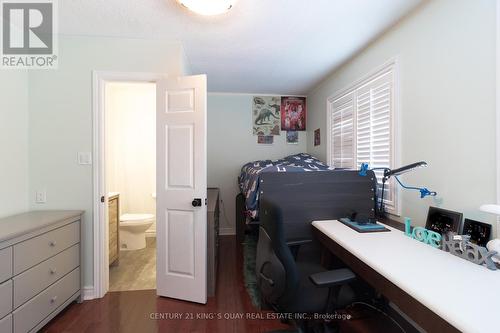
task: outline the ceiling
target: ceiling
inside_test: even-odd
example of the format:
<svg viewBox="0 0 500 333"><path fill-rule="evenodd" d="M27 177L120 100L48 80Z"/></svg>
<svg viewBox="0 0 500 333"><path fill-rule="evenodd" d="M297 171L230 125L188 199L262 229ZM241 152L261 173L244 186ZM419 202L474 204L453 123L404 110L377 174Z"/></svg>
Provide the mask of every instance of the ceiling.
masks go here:
<svg viewBox="0 0 500 333"><path fill-rule="evenodd" d="M60 21L59 28L61 34L110 36L178 41L182 43L192 72L196 74L208 74L209 92L265 93L274 94L306 94L329 73L366 45L370 41L401 18L423 0L238 0L233 8L228 13L213 17L206 17L193 14L172 0L73 0L59 2Z"/></svg>

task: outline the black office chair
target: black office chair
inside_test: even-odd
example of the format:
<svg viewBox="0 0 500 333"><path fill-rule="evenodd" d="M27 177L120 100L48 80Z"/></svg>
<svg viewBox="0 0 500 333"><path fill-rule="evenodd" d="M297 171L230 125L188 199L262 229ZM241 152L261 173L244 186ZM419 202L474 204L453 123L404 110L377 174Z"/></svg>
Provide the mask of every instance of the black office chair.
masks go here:
<svg viewBox="0 0 500 333"><path fill-rule="evenodd" d="M278 206L261 197L260 210L260 225L257 249L256 268L257 280L261 293L262 300L279 313L307 314L320 313L331 313L337 309L341 309L352 303L354 299L354 294L348 283L355 280L354 272L346 268L331 270L325 270L320 264L320 259L318 255L315 260L301 260L299 255L295 261L296 251L296 247L301 242L296 240L292 244L295 250L292 250L284 235L285 224L282 217L281 211ZM295 319L292 323L296 326L298 332L314 331L317 327L313 328L310 320ZM304 228L311 228L310 223L304 223ZM305 244L311 240L304 240Z"/></svg>

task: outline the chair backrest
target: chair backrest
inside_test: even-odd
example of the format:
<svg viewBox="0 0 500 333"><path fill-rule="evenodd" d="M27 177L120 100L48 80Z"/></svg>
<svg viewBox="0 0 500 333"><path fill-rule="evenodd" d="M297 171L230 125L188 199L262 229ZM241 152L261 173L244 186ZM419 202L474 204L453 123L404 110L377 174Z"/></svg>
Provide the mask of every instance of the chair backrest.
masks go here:
<svg viewBox="0 0 500 333"><path fill-rule="evenodd" d="M257 281L259 287L263 298L268 304L280 307L284 304L294 295L299 283L299 278L297 269L294 258L286 242L284 234L283 215L279 206L268 200L264 199L260 203L260 218L259 239L257 247L256 269Z"/></svg>
<svg viewBox="0 0 500 333"><path fill-rule="evenodd" d="M301 238L311 239L313 237L310 223L315 220L325 220L336 219L349 216L355 211L362 218L375 218L375 210L376 178L373 171L369 170L365 176L361 176L357 170L343 170L338 171L284 172L262 173L261 178L259 200L262 211L262 203L265 199L279 204L286 226L283 230L286 241Z"/></svg>

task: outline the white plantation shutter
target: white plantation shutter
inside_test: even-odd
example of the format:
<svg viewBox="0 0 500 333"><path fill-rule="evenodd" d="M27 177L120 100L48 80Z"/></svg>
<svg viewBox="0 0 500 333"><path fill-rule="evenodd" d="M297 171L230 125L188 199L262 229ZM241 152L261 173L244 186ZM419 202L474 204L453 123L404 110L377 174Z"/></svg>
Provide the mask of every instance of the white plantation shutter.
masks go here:
<svg viewBox="0 0 500 333"><path fill-rule="evenodd" d="M331 123L330 162L334 167L352 168L359 169L362 163L368 163L371 168L394 168L395 153L394 144L394 66L388 66L383 70L359 83L338 97L330 101ZM398 213L395 186L391 178L386 184L384 192L385 209L392 213ZM383 171L375 171L379 184L379 192L381 189L381 182Z"/></svg>
<svg viewBox="0 0 500 333"><path fill-rule="evenodd" d="M347 94L333 103L333 111L331 119L332 137L333 151L332 158L333 165L337 168L352 168L355 166L353 153L355 141L354 138L354 94Z"/></svg>
<svg viewBox="0 0 500 333"><path fill-rule="evenodd" d="M368 163L371 168L393 168L392 139L392 115L393 73L390 71L374 78L357 89L357 97L356 102L357 118L356 122L357 134L357 146L356 157L357 169L363 163ZM386 184L384 191L384 199L387 211L395 210L394 195L394 186L391 178ZM381 181L383 174L383 170L377 170L376 172L379 185L379 189L381 189ZM382 193L378 192L379 198Z"/></svg>

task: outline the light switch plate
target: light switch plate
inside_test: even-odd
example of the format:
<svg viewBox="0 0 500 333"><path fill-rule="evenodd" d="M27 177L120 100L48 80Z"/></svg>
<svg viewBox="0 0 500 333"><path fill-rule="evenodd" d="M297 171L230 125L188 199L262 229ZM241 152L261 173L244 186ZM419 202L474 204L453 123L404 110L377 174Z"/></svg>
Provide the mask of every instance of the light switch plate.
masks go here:
<svg viewBox="0 0 500 333"><path fill-rule="evenodd" d="M92 154L89 152L78 152L78 164L81 165L91 165L92 163Z"/></svg>
<svg viewBox="0 0 500 333"><path fill-rule="evenodd" d="M46 190L37 190L35 193L35 203L46 203Z"/></svg>

